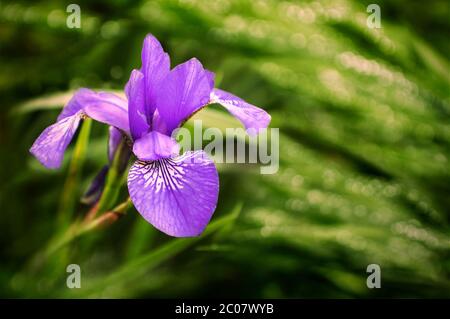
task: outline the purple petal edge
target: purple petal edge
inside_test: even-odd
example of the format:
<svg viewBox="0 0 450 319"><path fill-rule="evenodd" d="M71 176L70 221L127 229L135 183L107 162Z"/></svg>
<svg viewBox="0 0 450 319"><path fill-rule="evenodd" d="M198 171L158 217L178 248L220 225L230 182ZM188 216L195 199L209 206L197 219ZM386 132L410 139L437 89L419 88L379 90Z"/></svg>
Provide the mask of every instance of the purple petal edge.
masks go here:
<svg viewBox="0 0 450 319"><path fill-rule="evenodd" d="M79 125L83 113L80 111L72 115L66 117L54 124L46 128L35 141L29 151L46 167L50 169L55 169L60 167L63 160L65 150L72 139Z"/></svg>
<svg viewBox="0 0 450 319"><path fill-rule="evenodd" d="M250 135L252 135L256 132L258 132L262 129L267 128L271 120L271 116L267 112L262 109L244 101L244 100L230 93L216 88L211 93L210 99L211 99L210 103L216 103L220 104L224 107L244 125Z"/></svg>

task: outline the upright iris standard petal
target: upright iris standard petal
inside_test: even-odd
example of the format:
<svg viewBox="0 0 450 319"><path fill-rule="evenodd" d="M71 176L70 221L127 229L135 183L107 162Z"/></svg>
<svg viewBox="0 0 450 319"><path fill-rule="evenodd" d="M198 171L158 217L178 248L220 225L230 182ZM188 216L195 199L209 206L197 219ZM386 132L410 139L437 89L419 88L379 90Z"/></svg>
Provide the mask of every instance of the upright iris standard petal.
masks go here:
<svg viewBox="0 0 450 319"><path fill-rule="evenodd" d="M72 139L79 125L82 115L82 111L78 111L77 113L66 117L54 124L46 128L36 140L30 149L30 151L45 167L53 169L60 167L62 162L65 150Z"/></svg>
<svg viewBox="0 0 450 319"><path fill-rule="evenodd" d="M156 107L155 100L157 87L162 80L170 72L170 59L168 54L163 49L158 40L153 36L149 34L145 38L141 55L142 63L141 71L144 75L145 79L145 93L146 115L148 123L150 124Z"/></svg>
<svg viewBox="0 0 450 319"><path fill-rule="evenodd" d="M136 161L128 173L128 187L131 199L138 212L149 222L157 228L169 235L179 237L188 237L200 235L212 216L217 204L219 187L218 174L214 164L202 150L194 152L188 152L181 156L171 159L166 159L150 162Z"/></svg>
<svg viewBox="0 0 450 319"><path fill-rule="evenodd" d="M253 129L256 131L249 131L250 134L257 132L261 129L267 128L271 120L271 116L266 112L264 110L246 102L240 98L228 92L218 89L214 89L211 93L211 103L216 103L220 104L226 108L232 115L242 122L246 129Z"/></svg>
<svg viewBox="0 0 450 319"><path fill-rule="evenodd" d="M153 131L148 133L136 141L133 146L133 152L140 160L147 161L151 161L174 156L178 155L180 148L176 140L169 136L155 131Z"/></svg>
<svg viewBox="0 0 450 319"><path fill-rule="evenodd" d="M209 102L211 87L211 76L206 71L198 60L194 58L186 62L177 66L164 78L159 87L156 98L156 104L160 116L166 125L168 131L163 133L170 135L172 131L176 128L185 120L200 108Z"/></svg>
<svg viewBox="0 0 450 319"><path fill-rule="evenodd" d="M144 76L141 72L137 70L133 70L131 74L130 78L125 88L125 90L128 100L128 116L130 128L131 135L134 140L139 139L141 135L147 132L150 127L147 120L145 106L145 94L146 92L145 87Z"/></svg>

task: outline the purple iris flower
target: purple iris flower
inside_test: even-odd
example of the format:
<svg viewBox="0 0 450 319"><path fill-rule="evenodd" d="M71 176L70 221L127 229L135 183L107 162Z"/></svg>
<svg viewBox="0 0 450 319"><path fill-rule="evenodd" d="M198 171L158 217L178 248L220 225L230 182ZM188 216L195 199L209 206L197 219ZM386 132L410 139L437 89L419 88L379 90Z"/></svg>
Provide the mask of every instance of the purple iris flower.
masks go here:
<svg viewBox="0 0 450 319"><path fill-rule="evenodd" d="M81 119L88 117L113 127L110 131L110 158L117 146L119 132L127 136L133 142L132 151L137 158L128 173L128 188L131 200L139 213L156 228L171 236L182 237L197 236L203 231L211 218L217 204L219 188L218 173L212 160L202 151L192 151L179 155L179 146L172 136L173 131L179 127L197 111L208 104L219 103L244 124L246 128L254 132L267 127L270 121L270 115L263 110L225 91L214 88L214 73L206 70L198 60L193 58L170 70L170 58L156 38L148 34L144 41L142 52L142 66L140 70L133 70L125 89L127 100L110 93L81 89L77 91L58 117L57 122L44 130L31 147L30 152L47 168L58 168L61 164L64 152L76 131Z"/></svg>

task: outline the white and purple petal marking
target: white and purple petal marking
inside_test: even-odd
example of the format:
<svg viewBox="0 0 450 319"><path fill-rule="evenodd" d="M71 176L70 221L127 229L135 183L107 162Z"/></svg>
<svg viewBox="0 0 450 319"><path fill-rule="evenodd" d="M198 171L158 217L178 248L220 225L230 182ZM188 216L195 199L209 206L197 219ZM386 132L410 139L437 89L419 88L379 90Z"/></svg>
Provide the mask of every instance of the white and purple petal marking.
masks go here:
<svg viewBox="0 0 450 319"><path fill-rule="evenodd" d="M175 237L188 237L197 236L202 233L214 213L218 199L219 185L218 173L212 160L211 161L204 151L186 152L180 157L163 159L151 162L136 161L130 170L128 177L128 187L131 200L138 211L145 219L162 232Z"/></svg>
<svg viewBox="0 0 450 319"><path fill-rule="evenodd" d="M83 115L83 111L79 111L76 113L66 117L54 124L46 128L35 141L29 151L46 167L52 169L59 168L63 160L64 152L72 139L79 125L81 119Z"/></svg>

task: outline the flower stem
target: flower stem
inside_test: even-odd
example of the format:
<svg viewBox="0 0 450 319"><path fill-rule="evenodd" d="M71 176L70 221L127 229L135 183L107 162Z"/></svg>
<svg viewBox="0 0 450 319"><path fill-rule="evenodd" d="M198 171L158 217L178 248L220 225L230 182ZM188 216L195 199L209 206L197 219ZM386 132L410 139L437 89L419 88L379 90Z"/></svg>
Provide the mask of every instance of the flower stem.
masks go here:
<svg viewBox="0 0 450 319"><path fill-rule="evenodd" d="M97 205L93 207L86 217L86 220L93 220L95 216L104 212L111 208L116 203L125 169L125 165L128 161L129 155L129 151L128 146L125 140L122 140L117 149L107 175L104 189Z"/></svg>
<svg viewBox="0 0 450 319"><path fill-rule="evenodd" d="M49 256L75 239L84 234L94 230L109 226L126 213L126 212L131 206L131 201L129 197L128 199L115 207L112 210L108 211L96 218L91 220L79 220L72 224L62 236L58 237L49 244L43 255L45 257Z"/></svg>
<svg viewBox="0 0 450 319"><path fill-rule="evenodd" d="M73 214L76 203L77 195L77 187L86 155L92 123L92 120L88 118L84 120L76 143L70 164L68 174L63 187L58 213L58 219L59 225L66 225Z"/></svg>

